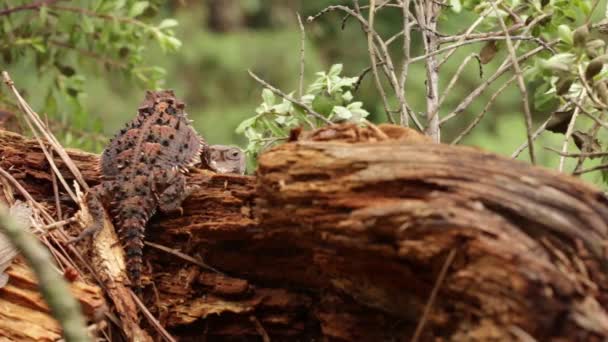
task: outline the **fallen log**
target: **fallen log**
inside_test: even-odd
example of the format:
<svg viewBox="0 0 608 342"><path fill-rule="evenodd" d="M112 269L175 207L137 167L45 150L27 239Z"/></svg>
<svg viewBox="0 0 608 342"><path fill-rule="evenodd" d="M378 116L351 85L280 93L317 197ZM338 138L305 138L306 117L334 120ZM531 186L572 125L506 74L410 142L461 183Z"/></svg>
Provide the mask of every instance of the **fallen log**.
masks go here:
<svg viewBox="0 0 608 342"><path fill-rule="evenodd" d="M261 156L256 177L217 174L204 170L192 170L188 181L201 187L184 203L184 215L156 216L149 225L145 262L146 305L170 333L181 340L218 339L240 337L267 340L310 340L314 339L345 340L518 340L525 339L583 341L608 339L608 303L605 264L608 229L608 201L602 192L572 177L511 160L472 148L431 144L407 130L381 125L381 130L334 125L275 148ZM40 202L52 211L54 200L48 164L36 143L15 134L0 132L0 166L8 170ZM90 186L98 182L97 156L69 149L69 153ZM62 196L62 210L71 215L76 208L68 196ZM57 159L58 167L71 183L67 168ZM154 336L154 331L143 319L141 324ZM76 236L80 227L67 230Z"/></svg>

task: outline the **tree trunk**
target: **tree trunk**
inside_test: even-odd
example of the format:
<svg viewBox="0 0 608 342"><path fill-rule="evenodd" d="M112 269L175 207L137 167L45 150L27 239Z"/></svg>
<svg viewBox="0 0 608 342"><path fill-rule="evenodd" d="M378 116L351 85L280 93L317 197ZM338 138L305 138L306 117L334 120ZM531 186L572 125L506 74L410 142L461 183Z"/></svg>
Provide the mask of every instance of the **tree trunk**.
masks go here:
<svg viewBox="0 0 608 342"><path fill-rule="evenodd" d="M148 246L144 253L147 270L146 305L170 333L182 341L244 337L249 340L414 340L511 340L600 341L608 338L605 244L608 233L608 201L603 193L575 178L474 149L433 144L406 129L389 126L371 129L345 125L325 128L268 151L260 157L257 177L215 174L206 170L192 170L188 181L201 187L184 203L184 215L156 216L147 228ZM36 143L3 131L0 135L0 166L9 171L36 199L52 208L54 200L47 163ZM97 183L97 156L70 149L69 153L89 184ZM74 213L74 205L67 198L61 203L65 212ZM72 184L67 168L58 160L59 168ZM154 329L141 323L154 336Z"/></svg>

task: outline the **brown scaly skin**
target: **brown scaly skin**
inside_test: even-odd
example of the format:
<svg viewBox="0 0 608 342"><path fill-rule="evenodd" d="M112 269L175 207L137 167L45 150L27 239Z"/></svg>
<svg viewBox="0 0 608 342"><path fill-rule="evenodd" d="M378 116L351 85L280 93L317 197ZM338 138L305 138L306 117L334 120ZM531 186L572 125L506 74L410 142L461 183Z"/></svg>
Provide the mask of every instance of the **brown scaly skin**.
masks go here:
<svg viewBox="0 0 608 342"><path fill-rule="evenodd" d="M181 211L181 202L192 193L193 187L186 186L186 179L183 172L198 160L206 145L190 124L184 109L185 105L175 98L172 90L154 92L147 92L135 118L109 142L101 157L101 170L104 181L89 192L85 199L93 218L94 225L86 229L75 241L93 233L102 227L104 207L109 209L117 229L127 257L127 272L135 292L141 293L141 274L145 227L148 220L158 209L164 213Z"/></svg>

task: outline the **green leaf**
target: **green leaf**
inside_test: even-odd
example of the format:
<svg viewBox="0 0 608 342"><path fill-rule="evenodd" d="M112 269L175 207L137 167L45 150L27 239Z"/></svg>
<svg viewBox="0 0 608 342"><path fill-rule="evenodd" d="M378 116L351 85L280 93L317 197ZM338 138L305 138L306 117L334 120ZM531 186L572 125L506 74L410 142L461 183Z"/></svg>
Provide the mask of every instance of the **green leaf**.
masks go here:
<svg viewBox="0 0 608 342"><path fill-rule="evenodd" d="M342 95L342 99L347 103L351 102L353 100L353 96L351 92L349 90Z"/></svg>
<svg viewBox="0 0 608 342"><path fill-rule="evenodd" d="M330 77L335 76L337 76L342 72L343 66L342 64L335 64L333 65L332 65L327 75Z"/></svg>
<svg viewBox="0 0 608 342"><path fill-rule="evenodd" d="M361 120L369 115L368 111L362 108L363 103L359 101L351 103L347 107L347 109L351 112L352 116L351 122L352 121L356 123L360 122Z"/></svg>
<svg viewBox="0 0 608 342"><path fill-rule="evenodd" d="M82 15L81 18L81 22L83 31L86 33L93 33L95 30L92 20L89 16L85 15Z"/></svg>
<svg viewBox="0 0 608 342"><path fill-rule="evenodd" d="M132 6L129 11L128 16L131 17L136 17L142 14L149 6L149 2L147 1L136 1Z"/></svg>
<svg viewBox="0 0 608 342"><path fill-rule="evenodd" d="M253 116L255 117L248 118L241 122L235 130L235 132L239 134L243 134L247 128L249 128L255 124L257 119L258 119L258 116Z"/></svg>
<svg viewBox="0 0 608 342"><path fill-rule="evenodd" d="M558 35L561 40L565 43L569 45L573 45L573 35L572 31L568 25L563 24L558 26Z"/></svg>
<svg viewBox="0 0 608 342"><path fill-rule="evenodd" d="M278 137L285 136L289 133L285 131L286 130L280 128L274 121L266 118L264 118L263 121L265 125L270 131L274 137Z"/></svg>
<svg viewBox="0 0 608 342"><path fill-rule="evenodd" d="M450 7L452 11L456 13L460 13L462 9L462 5L460 1L461 0L450 0Z"/></svg>
<svg viewBox="0 0 608 342"><path fill-rule="evenodd" d="M46 5L42 5L39 9L39 18L41 23L44 24L46 23L48 16L48 8Z"/></svg>
<svg viewBox="0 0 608 342"><path fill-rule="evenodd" d="M332 113L334 106L339 105L338 101L333 97L329 95L325 94L321 94L316 96L312 103L313 110L319 113L327 116Z"/></svg>
<svg viewBox="0 0 608 342"><path fill-rule="evenodd" d="M265 104L269 107L273 106L275 103L275 97L274 93L270 90L266 88L262 90L262 96L264 104Z"/></svg>
<svg viewBox="0 0 608 342"><path fill-rule="evenodd" d="M169 51L175 51L177 50L181 47L182 43L178 38L170 36L167 37L169 47L170 47Z"/></svg>
<svg viewBox="0 0 608 342"><path fill-rule="evenodd" d="M332 119L335 118L343 120L347 120L351 119L353 115L350 111L350 110L345 107L341 106L334 106L333 109L331 117Z"/></svg>
<svg viewBox="0 0 608 342"><path fill-rule="evenodd" d="M170 18L169 19L165 19L161 21L162 22L158 25L158 29L164 29L173 27L178 26L178 21L174 19Z"/></svg>

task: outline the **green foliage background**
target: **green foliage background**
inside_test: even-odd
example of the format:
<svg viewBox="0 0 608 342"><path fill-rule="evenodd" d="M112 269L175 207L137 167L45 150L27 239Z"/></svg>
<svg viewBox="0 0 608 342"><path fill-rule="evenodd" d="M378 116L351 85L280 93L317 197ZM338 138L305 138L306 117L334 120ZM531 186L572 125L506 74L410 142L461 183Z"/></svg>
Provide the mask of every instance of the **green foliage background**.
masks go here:
<svg viewBox="0 0 608 342"><path fill-rule="evenodd" d="M351 4L350 1L307 0L224 0L220 18L214 10L214 1L189 1L153 2L135 19L157 27L167 18L175 18L180 25L163 30L169 38L141 40L119 37L118 41L138 52L141 58L133 64L148 71L149 78L139 76L131 69L119 70L106 68L97 60L81 55L57 56L61 64L75 69L79 78L67 80L77 85L78 95L73 99L61 92L56 93L56 101L49 101L48 90L56 86L56 68L39 66L34 55L37 46L18 46L8 38L1 39L1 50L32 50L16 54L10 61L3 59L1 68L8 70L35 109L62 123L55 131L67 145L99 152L103 147L103 136L110 136L134 115L145 89L155 87L172 88L187 104L187 109L196 127L210 143L246 145L245 138L234 131L240 122L254 114L261 101L262 88L246 73L250 69L270 83L287 92L296 90L298 85L300 36L295 13L299 12L304 19L333 3ZM356 76L370 64L366 40L359 25L353 20L346 21L345 28L341 29L342 15L329 13L312 23L306 23L306 80L309 85L317 71L327 71L332 64L343 63L345 76ZM462 143L509 155L526 140L520 93L513 84L498 99L485 119ZM498 81L467 109L466 114L446 125L442 132L442 140L449 141L458 134L483 107L491 95L508 78L504 77ZM440 114L446 114L480 83L479 65L471 63L442 107ZM425 66L420 63L411 66L406 95L411 106L419 112L425 109ZM382 105L372 79L368 74L355 96L371 114L368 119L375 122L385 122ZM441 32L456 32L469 26L476 14L464 10L457 14L447 11L440 22ZM457 51L442 70L440 89L444 88L462 60L472 52L479 52L484 44L473 44ZM380 34L387 36L399 31L402 21L400 11L387 11L377 17L376 28ZM88 25L103 27L116 24L102 20L88 24L77 17L50 27L54 34L66 34ZM537 142L537 146L561 147L563 135L545 132ZM555 168L559 159L556 154L537 148L539 163ZM128 57L121 56L120 47L92 47L116 60L129 62ZM92 3L124 3L124 10L110 11L112 15L128 16L136 1L100 1ZM24 15L25 20L41 20L38 11L10 15L11 19ZM412 55L422 54L422 46L418 36L414 36ZM69 1L60 3L88 8L92 5L87 1ZM25 1L9 0L2 5L8 8L30 2ZM494 70L502 59L498 57L483 69ZM542 110L534 119L536 126L547 117ZM40 36L36 43L46 47L48 34ZM600 174L592 173L584 177L597 183ZM140 29L145 38L150 34L145 28ZM590 166L600 162L594 159L584 165ZM4 99L8 98L6 88L1 89ZM393 44L394 52L401 49L400 44ZM507 52L502 49L498 53L503 59ZM527 160L527 155L523 152L519 159ZM181 46L173 40L173 36L181 41ZM600 1L600 8L604 9L605 1ZM565 168L573 168L570 162Z"/></svg>

